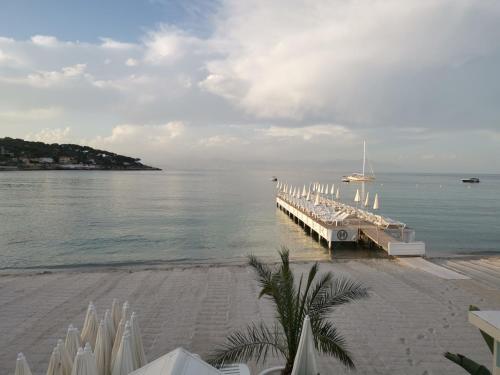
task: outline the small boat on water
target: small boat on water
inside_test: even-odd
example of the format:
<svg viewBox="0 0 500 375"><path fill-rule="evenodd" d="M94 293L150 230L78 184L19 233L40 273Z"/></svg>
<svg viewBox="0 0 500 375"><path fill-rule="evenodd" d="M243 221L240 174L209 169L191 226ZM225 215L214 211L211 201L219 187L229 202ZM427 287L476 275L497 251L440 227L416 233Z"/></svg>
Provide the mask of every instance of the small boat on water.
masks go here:
<svg viewBox="0 0 500 375"><path fill-rule="evenodd" d="M462 179L462 182L465 183L479 183L480 181L480 179L475 177L471 177L473 178L468 178Z"/></svg>
<svg viewBox="0 0 500 375"><path fill-rule="evenodd" d="M363 160L362 173L354 173L348 176L343 176L342 181L343 182L370 182L376 180L372 169L372 175L366 175L365 173L366 159L366 141L364 141L363 144Z"/></svg>
<svg viewBox="0 0 500 375"><path fill-rule="evenodd" d="M278 179L276 176L272 176L271 181L275 182L279 180Z"/></svg>

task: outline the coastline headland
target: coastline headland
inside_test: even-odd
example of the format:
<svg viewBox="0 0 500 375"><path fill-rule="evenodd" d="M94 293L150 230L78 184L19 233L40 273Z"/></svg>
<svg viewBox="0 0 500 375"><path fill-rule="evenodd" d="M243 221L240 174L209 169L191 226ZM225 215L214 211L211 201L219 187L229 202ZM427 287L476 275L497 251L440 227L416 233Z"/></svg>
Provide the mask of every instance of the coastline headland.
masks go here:
<svg viewBox="0 0 500 375"><path fill-rule="evenodd" d="M0 171L15 171L68 170L78 171L97 170L105 171L114 170L122 171L131 170L151 170L156 171L161 169L143 164L140 159L122 155L111 152L73 144L48 144L41 142L32 142L19 139L7 138L0 138Z"/></svg>

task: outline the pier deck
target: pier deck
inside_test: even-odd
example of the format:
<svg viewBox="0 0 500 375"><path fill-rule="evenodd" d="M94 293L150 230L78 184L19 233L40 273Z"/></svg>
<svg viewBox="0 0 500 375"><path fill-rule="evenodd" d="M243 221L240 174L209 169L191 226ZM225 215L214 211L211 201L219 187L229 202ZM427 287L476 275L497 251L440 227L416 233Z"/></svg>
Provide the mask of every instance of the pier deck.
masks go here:
<svg viewBox="0 0 500 375"><path fill-rule="evenodd" d="M350 242L357 242L362 238L366 239L393 256L421 256L425 255L425 243L413 240L414 236L414 231L408 228L404 227L389 230L380 226L357 217L355 215L338 222L328 222L322 219L313 212L308 211L305 207L282 196L278 195L276 198L277 207L288 215L297 224L303 228L305 232L318 240L318 242L325 242L329 249L334 249L335 243Z"/></svg>

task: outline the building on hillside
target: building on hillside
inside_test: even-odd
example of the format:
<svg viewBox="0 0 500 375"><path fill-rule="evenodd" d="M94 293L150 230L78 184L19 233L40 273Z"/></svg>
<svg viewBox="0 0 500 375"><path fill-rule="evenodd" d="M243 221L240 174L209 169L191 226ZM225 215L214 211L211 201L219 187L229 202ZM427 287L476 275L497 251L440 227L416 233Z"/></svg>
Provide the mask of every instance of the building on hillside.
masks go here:
<svg viewBox="0 0 500 375"><path fill-rule="evenodd" d="M75 159L68 156L61 156L57 159L59 159L59 164L76 164L77 161Z"/></svg>
<svg viewBox="0 0 500 375"><path fill-rule="evenodd" d="M44 164L50 164L54 163L54 159L50 157L41 157L36 159L39 163Z"/></svg>

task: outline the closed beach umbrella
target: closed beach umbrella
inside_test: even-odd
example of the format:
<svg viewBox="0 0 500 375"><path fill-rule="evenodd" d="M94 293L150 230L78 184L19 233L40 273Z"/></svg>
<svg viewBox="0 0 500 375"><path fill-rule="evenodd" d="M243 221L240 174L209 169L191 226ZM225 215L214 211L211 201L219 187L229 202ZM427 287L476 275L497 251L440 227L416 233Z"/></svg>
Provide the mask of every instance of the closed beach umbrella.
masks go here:
<svg viewBox="0 0 500 375"><path fill-rule="evenodd" d="M57 347L55 347L52 353L50 358L46 375L66 375L64 371L63 366L61 355Z"/></svg>
<svg viewBox="0 0 500 375"><path fill-rule="evenodd" d="M125 301L122 306L122 311L121 318L124 318L125 320L125 322L128 318L129 310L129 302L127 301Z"/></svg>
<svg viewBox="0 0 500 375"><path fill-rule="evenodd" d="M304 184L302 192L302 195L304 198L307 194L306 187Z"/></svg>
<svg viewBox="0 0 500 375"><path fill-rule="evenodd" d="M354 199L354 203L355 202L357 203L361 201L360 196L359 189L357 189L356 194Z"/></svg>
<svg viewBox="0 0 500 375"><path fill-rule="evenodd" d="M367 192L366 197L364 204L365 207L368 207L369 203L369 192Z"/></svg>
<svg viewBox="0 0 500 375"><path fill-rule="evenodd" d="M138 321L137 315L134 311L131 316L130 323L131 329L130 333L131 337L131 346L133 350L133 353L135 361L135 368L140 368L147 364L147 361L144 349L140 327Z"/></svg>
<svg viewBox="0 0 500 375"><path fill-rule="evenodd" d="M323 194L324 187L322 184L320 188L320 193Z"/></svg>
<svg viewBox="0 0 500 375"><path fill-rule="evenodd" d="M338 200L340 196L339 188L337 188L336 195L336 199Z"/></svg>
<svg viewBox="0 0 500 375"><path fill-rule="evenodd" d="M25 357L24 357L23 353L19 353L17 357L16 364L15 372L14 375L32 375L32 373L27 362Z"/></svg>
<svg viewBox="0 0 500 375"><path fill-rule="evenodd" d="M114 326L116 332L116 330L121 319L121 313L118 300L117 299L113 299L112 304L111 315Z"/></svg>
<svg viewBox="0 0 500 375"><path fill-rule="evenodd" d="M109 335L109 331L103 318L99 325L96 342L94 353L98 375L109 375L111 366L111 353L112 349L111 342L111 338Z"/></svg>
<svg viewBox="0 0 500 375"><path fill-rule="evenodd" d="M63 341L63 340L59 339L56 347L59 353L61 360L64 375L70 375L72 370L73 363L74 357L71 356L67 350Z"/></svg>
<svg viewBox="0 0 500 375"><path fill-rule="evenodd" d="M80 333L79 335L78 329L74 327L70 324L68 328L68 329L65 342L65 346L69 354L71 359L74 360L78 350L81 346Z"/></svg>
<svg viewBox="0 0 500 375"><path fill-rule="evenodd" d="M307 315L304 320L301 334L292 370L292 375L314 375L318 374L318 366L316 360L316 352L310 319Z"/></svg>
<svg viewBox="0 0 500 375"><path fill-rule="evenodd" d="M373 207L373 210L378 210L379 208L379 202L378 193L375 194L375 195Z"/></svg>
<svg viewBox="0 0 500 375"><path fill-rule="evenodd" d="M113 346L112 349L111 361L111 365L113 365L117 353L121 343L121 339L123 335L124 329L125 331L126 320L122 318L118 326L114 340Z"/></svg>
<svg viewBox="0 0 500 375"><path fill-rule="evenodd" d="M310 201L310 190L307 194L306 199L308 201Z"/></svg>
<svg viewBox="0 0 500 375"><path fill-rule="evenodd" d="M121 341L120 346L115 359L112 370L111 375L127 375L135 370L134 365L133 357L130 342L130 334L128 330L124 332Z"/></svg>
<svg viewBox="0 0 500 375"><path fill-rule="evenodd" d="M108 335L110 339L111 344L113 343L114 339L116 333L110 310L108 310L110 309L106 310L103 321L104 321L104 324L108 332Z"/></svg>
<svg viewBox="0 0 500 375"><path fill-rule="evenodd" d="M97 335L97 331L99 326L99 324L96 311L95 306L91 305L89 308L86 319L83 326L81 334L81 340L83 344L90 343L91 347L94 348Z"/></svg>
<svg viewBox="0 0 500 375"><path fill-rule="evenodd" d="M328 194L329 188L327 183L325 189L324 193L327 194Z"/></svg>
<svg viewBox="0 0 500 375"><path fill-rule="evenodd" d="M335 192L335 186L336 185L332 184L331 189L331 195L333 196Z"/></svg>
<svg viewBox="0 0 500 375"><path fill-rule="evenodd" d="M98 375L94 356L92 353L91 348L89 344L85 345L85 349L79 348L73 364L71 375Z"/></svg>
<svg viewBox="0 0 500 375"><path fill-rule="evenodd" d="M315 200L314 205L317 206L320 204L319 201L319 194L316 194L316 196Z"/></svg>

